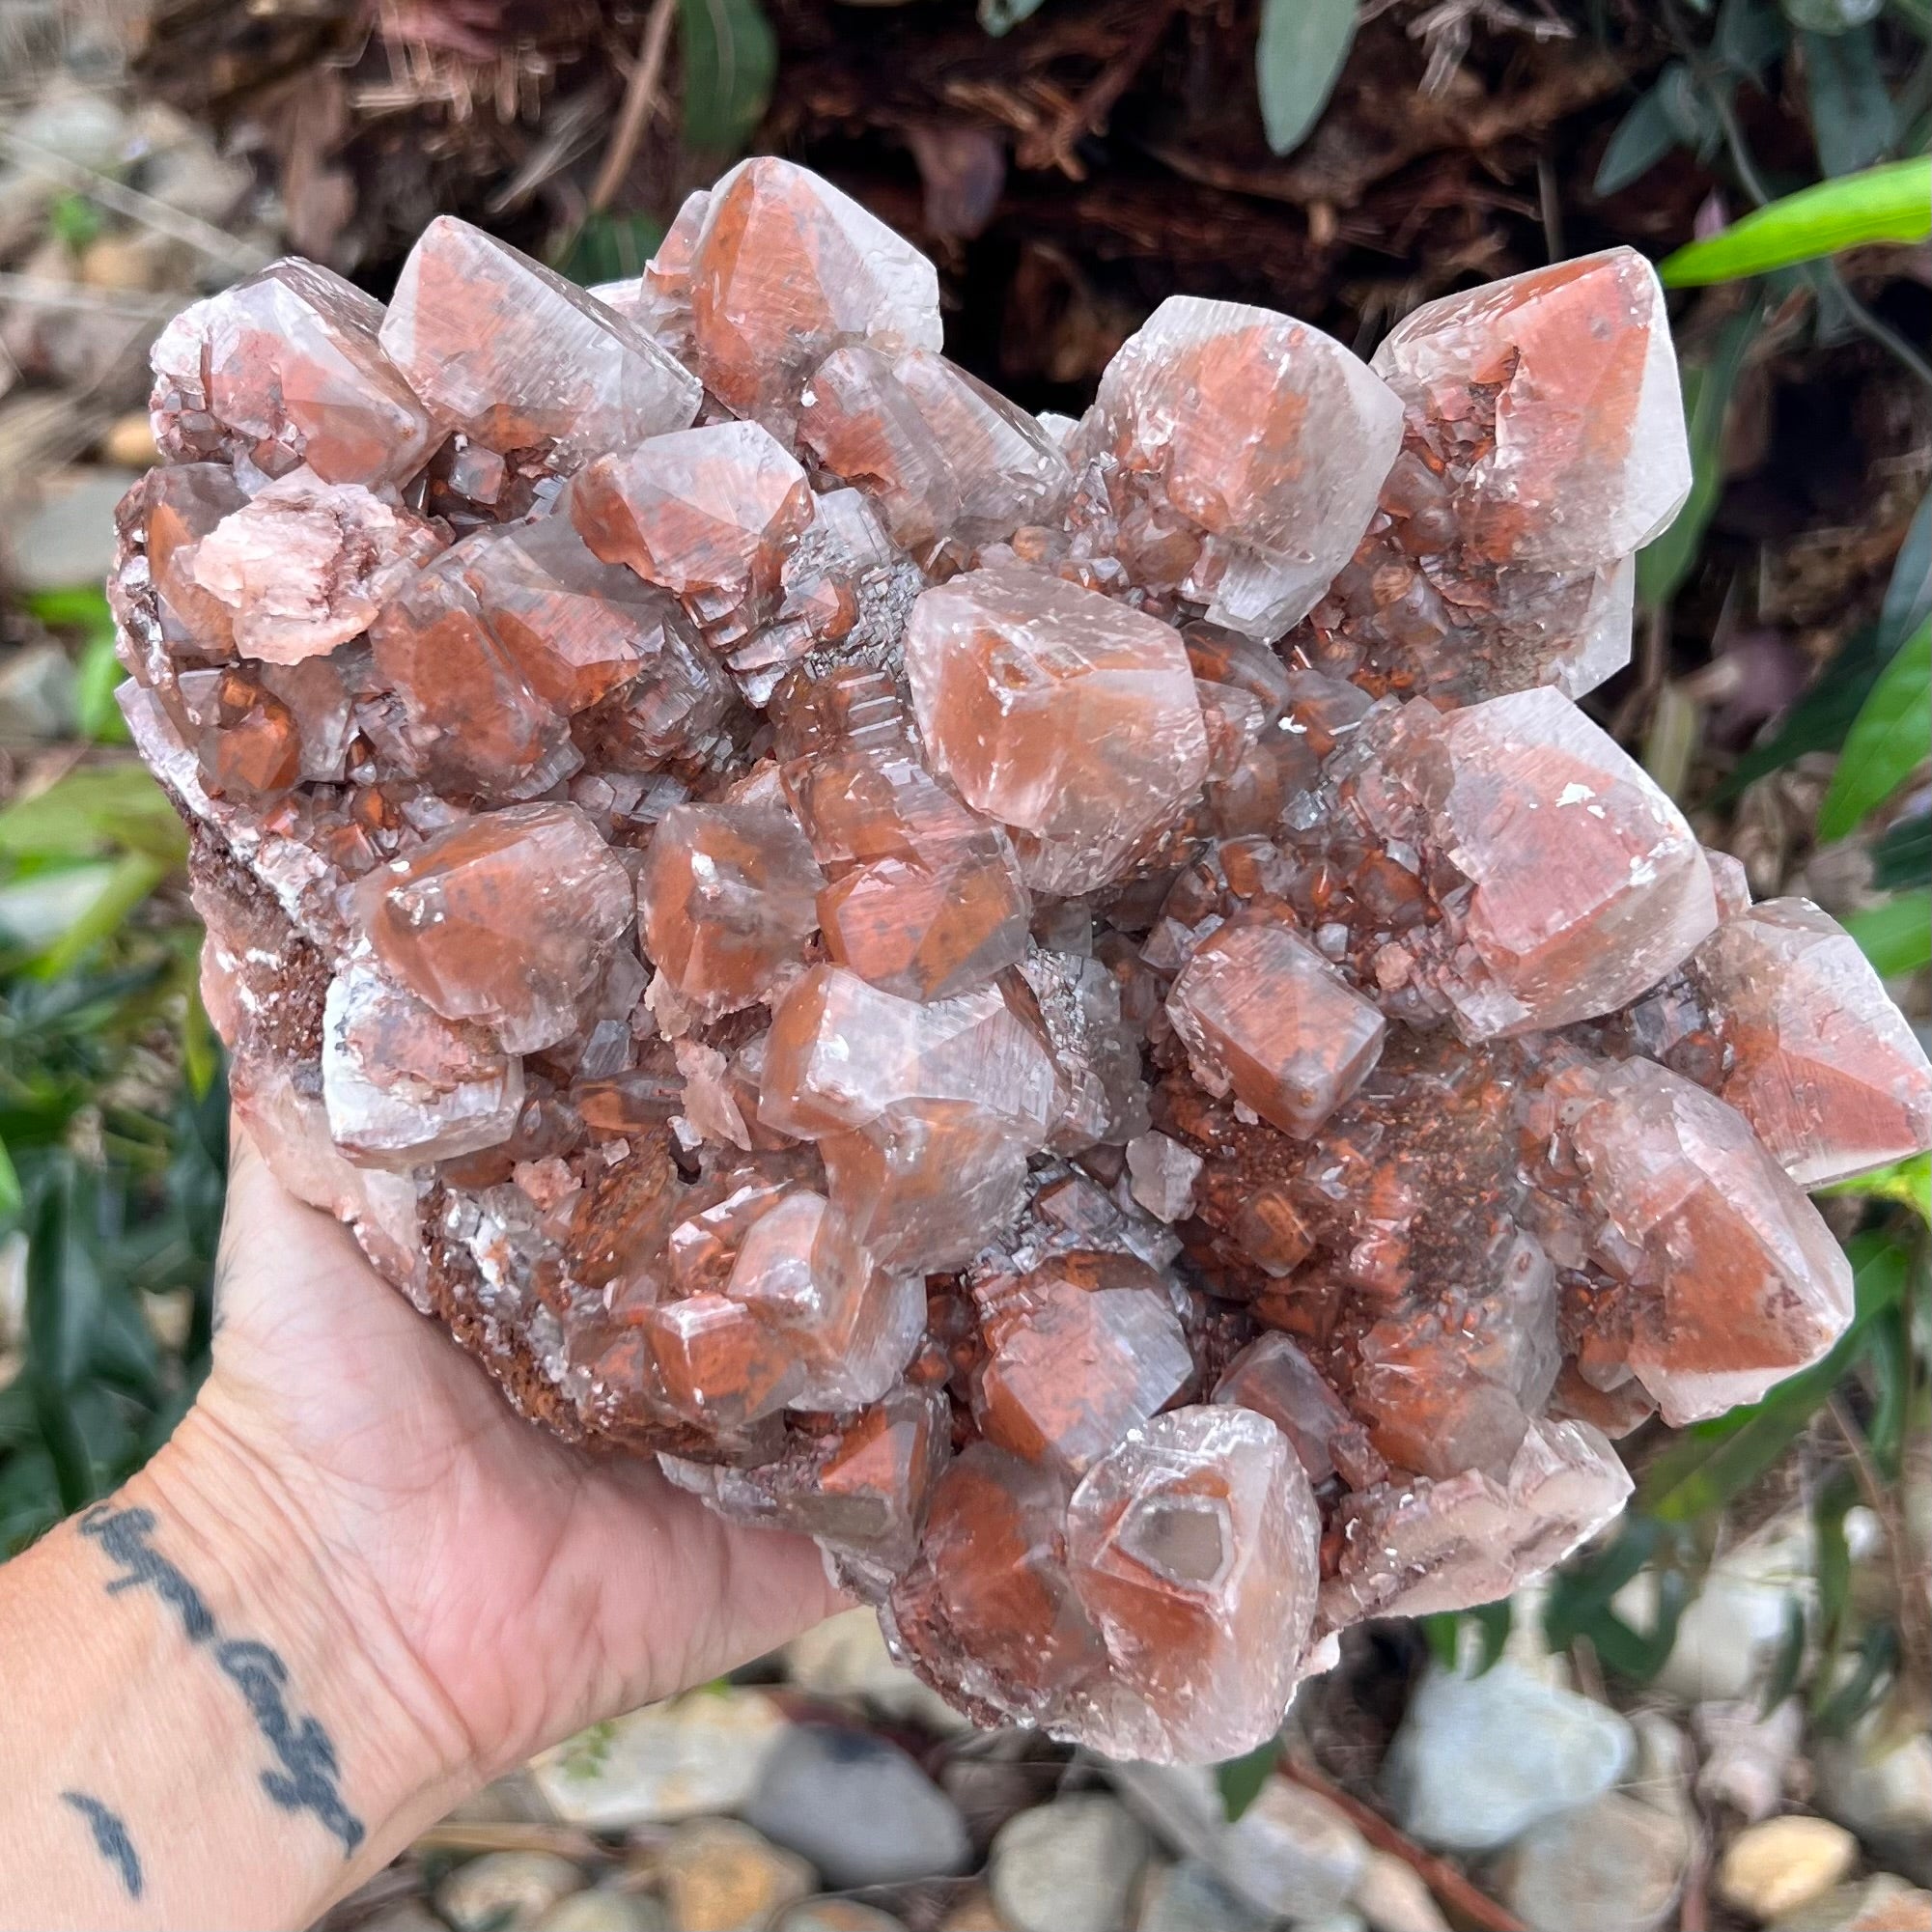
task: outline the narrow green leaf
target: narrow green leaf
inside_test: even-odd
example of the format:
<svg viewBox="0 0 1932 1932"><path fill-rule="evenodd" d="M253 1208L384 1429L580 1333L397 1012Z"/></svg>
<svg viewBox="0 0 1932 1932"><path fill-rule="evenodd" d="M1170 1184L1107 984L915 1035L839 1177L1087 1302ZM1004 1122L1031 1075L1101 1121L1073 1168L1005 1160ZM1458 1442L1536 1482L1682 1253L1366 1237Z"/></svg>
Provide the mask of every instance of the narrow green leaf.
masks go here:
<svg viewBox="0 0 1932 1932"><path fill-rule="evenodd" d="M1896 120L1881 70L1875 30L1869 23L1842 33L1802 32L1798 38L1802 49L1811 128L1821 167L1828 177L1841 178L1871 166L1885 157L1896 135Z"/></svg>
<svg viewBox="0 0 1932 1932"><path fill-rule="evenodd" d="M1846 837L1932 754L1932 619L1928 619L1900 648L1885 667L1853 722L1818 817L1818 836L1822 842Z"/></svg>
<svg viewBox="0 0 1932 1932"><path fill-rule="evenodd" d="M734 154L742 151L762 119L770 99L776 70L776 41L758 0L680 0L685 141L691 148Z"/></svg>
<svg viewBox="0 0 1932 1932"><path fill-rule="evenodd" d="M1688 70L1682 62L1672 62L1628 111L1608 142L1591 188L1598 197L1608 197L1638 181L1679 146L1683 138L1666 86L1688 78Z"/></svg>
<svg viewBox="0 0 1932 1932"><path fill-rule="evenodd" d="M14 1162L4 1140L0 1140L0 1220L12 1220L22 1210L23 1198L19 1178Z"/></svg>
<svg viewBox="0 0 1932 1932"><path fill-rule="evenodd" d="M1720 9L1713 40L1713 50L1719 59L1741 78L1758 83L1771 61L1783 52L1788 38L1783 21L1768 0L1724 0Z"/></svg>
<svg viewBox="0 0 1932 1932"><path fill-rule="evenodd" d="M984 31L994 37L1002 36L1039 11L1045 0L979 0L977 17Z"/></svg>
<svg viewBox="0 0 1932 1932"><path fill-rule="evenodd" d="M1232 1824L1242 1816L1259 1795L1274 1769L1280 1753L1279 1738L1272 1738L1242 1757L1218 1764L1215 1773L1227 1821Z"/></svg>
<svg viewBox="0 0 1932 1932"><path fill-rule="evenodd" d="M126 675L116 655L112 634L91 637L82 652L77 674L75 691L77 718L82 737L96 743L128 743L130 734L114 693Z"/></svg>
<svg viewBox="0 0 1932 1932"><path fill-rule="evenodd" d="M50 980L66 974L89 950L120 929L127 917L171 872L170 863L131 851L114 862L99 893L57 941L35 961L35 971Z"/></svg>
<svg viewBox="0 0 1932 1932"><path fill-rule="evenodd" d="M1433 1661L1444 1670L1453 1670L1458 1667L1460 1653L1460 1613L1452 1610L1425 1614L1417 1620Z"/></svg>
<svg viewBox="0 0 1932 1932"><path fill-rule="evenodd" d="M1897 1481L1913 1401L1916 1370L1908 1311L1902 1306L1888 1311L1874 1326L1868 1356L1875 1396L1865 1432L1872 1459L1882 1474L1890 1481Z"/></svg>
<svg viewBox="0 0 1932 1932"><path fill-rule="evenodd" d="M1880 891L1891 891L1921 885L1932 885L1932 813L1921 813L1896 821L1872 846L1873 886Z"/></svg>
<svg viewBox="0 0 1932 1932"><path fill-rule="evenodd" d="M1723 434L1730 401L1761 319L1763 296L1755 291L1744 308L1722 325L1706 360L1684 363L1681 375L1693 469L1692 489L1673 522L1638 553L1637 568L1638 599L1647 608L1667 602L1681 585L1694 562L1722 492Z"/></svg>
<svg viewBox="0 0 1932 1932"><path fill-rule="evenodd" d="M1803 1604L1794 1594L1784 1599L1783 1628L1778 1646L1761 1694L1758 1708L1760 1719L1768 1719L1795 1691L1803 1668L1807 1643L1806 1620Z"/></svg>
<svg viewBox="0 0 1932 1932"><path fill-rule="evenodd" d="M1869 910L1848 916L1843 923L1881 977L1893 978L1916 970L1932 962L1932 891L1900 892Z"/></svg>
<svg viewBox="0 0 1932 1932"><path fill-rule="evenodd" d="M1668 286L1692 286L1738 279L1822 257L1847 248L1882 241L1917 242L1932 235L1932 156L1920 156L1842 177L1794 193L1749 214L1719 235L1685 245L1659 265L1660 275Z"/></svg>
<svg viewBox="0 0 1932 1932"><path fill-rule="evenodd" d="M1501 1657L1512 1628L1513 1614L1511 1600L1505 1598L1473 1608L1465 1612L1480 1633L1480 1644L1475 1674L1479 1676L1488 1672Z"/></svg>
<svg viewBox="0 0 1932 1932"><path fill-rule="evenodd" d="M43 792L0 810L0 854L16 858L82 859L121 848L177 864L185 857L187 834L151 773L138 761L80 767Z"/></svg>
<svg viewBox="0 0 1932 1932"><path fill-rule="evenodd" d="M1255 56L1257 85L1267 141L1275 154L1288 154L1305 139L1328 102L1347 58L1359 18L1359 0L1264 0Z"/></svg>
<svg viewBox="0 0 1932 1932"><path fill-rule="evenodd" d="M1918 504L1892 566L1878 623L1880 650L1888 655L1932 615L1932 488L1928 488Z"/></svg>
<svg viewBox="0 0 1932 1932"><path fill-rule="evenodd" d="M1877 1703L1885 1683L1895 1666L1898 1654L1897 1632L1888 1623L1867 1628L1860 1643L1858 1666L1834 1688L1834 1676L1821 1671L1813 1676L1813 1730L1824 1737L1843 1737Z"/></svg>

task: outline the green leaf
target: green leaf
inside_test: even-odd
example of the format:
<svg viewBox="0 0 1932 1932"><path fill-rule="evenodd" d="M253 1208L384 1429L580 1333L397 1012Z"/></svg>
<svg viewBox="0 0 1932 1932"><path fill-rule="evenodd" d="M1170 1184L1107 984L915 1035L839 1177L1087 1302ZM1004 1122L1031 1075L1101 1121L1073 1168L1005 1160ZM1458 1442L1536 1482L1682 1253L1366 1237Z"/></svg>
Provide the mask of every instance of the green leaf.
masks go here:
<svg viewBox="0 0 1932 1932"><path fill-rule="evenodd" d="M1849 175L1799 191L1750 213L1717 236L1685 245L1658 265L1661 278L1669 286L1694 286L1743 278L1878 241L1917 242L1932 235L1932 156L1920 156Z"/></svg>
<svg viewBox="0 0 1932 1932"><path fill-rule="evenodd" d="M1841 1181L1814 1190L1822 1196L1854 1196L1894 1200L1913 1209L1932 1225L1932 1154L1920 1153L1863 1174Z"/></svg>
<svg viewBox="0 0 1932 1932"><path fill-rule="evenodd" d="M1626 114L1608 142L1591 187L1599 198L1612 195L1643 177L1685 140L1669 91L1689 85L1689 70L1683 62L1671 62Z"/></svg>
<svg viewBox="0 0 1932 1932"><path fill-rule="evenodd" d="M553 257L550 266L569 279L584 287L637 278L662 239L665 225L654 216L641 213L616 213L599 210L591 213L574 230Z"/></svg>
<svg viewBox="0 0 1932 1932"><path fill-rule="evenodd" d="M76 680L76 710L81 736L96 743L128 743L131 737L114 693L126 677L111 636L92 636L83 649Z"/></svg>
<svg viewBox="0 0 1932 1932"><path fill-rule="evenodd" d="M685 142L691 148L736 154L743 149L767 110L776 70L776 41L758 0L680 0Z"/></svg>
<svg viewBox="0 0 1932 1932"><path fill-rule="evenodd" d="M34 970L50 980L66 974L90 949L119 930L129 915L171 872L172 863L131 851L113 862L98 895L54 944L37 958Z"/></svg>
<svg viewBox="0 0 1932 1932"><path fill-rule="evenodd" d="M1480 1632L1481 1639L1475 1675L1483 1675L1499 1661L1512 1628L1513 1614L1510 1599L1503 1599L1471 1608L1465 1613Z"/></svg>
<svg viewBox="0 0 1932 1932"><path fill-rule="evenodd" d="M1264 0L1254 60L1261 109L1268 145L1276 154L1288 154L1305 139L1328 102L1350 49L1359 18L1359 0Z"/></svg>
<svg viewBox="0 0 1932 1932"><path fill-rule="evenodd" d="M1279 1738L1271 1738L1254 1750L1241 1757L1216 1765L1215 1773L1227 1821L1231 1824L1239 1819L1257 1798L1274 1769L1280 1754Z"/></svg>
<svg viewBox="0 0 1932 1932"><path fill-rule="evenodd" d="M1887 656L1932 615L1932 487L1918 503L1893 564L1878 622L1879 646Z"/></svg>
<svg viewBox="0 0 1932 1932"><path fill-rule="evenodd" d="M1795 1691L1803 1668L1806 1647L1806 1621L1803 1605L1794 1594L1784 1599L1783 1629L1775 1658L1761 1694L1758 1707L1760 1720L1768 1719Z"/></svg>
<svg viewBox="0 0 1932 1932"><path fill-rule="evenodd" d="M151 773L137 761L78 767L47 790L0 809L0 855L21 858L80 860L121 849L176 864L186 857L186 832Z"/></svg>
<svg viewBox="0 0 1932 1932"><path fill-rule="evenodd" d="M1030 17L1040 10L1045 0L979 0L976 16L985 32L995 37L1003 36L1019 23Z"/></svg>
<svg viewBox="0 0 1932 1932"><path fill-rule="evenodd" d="M1893 108L1881 72L1876 33L1870 24L1838 34L1800 33L1811 128L1821 167L1828 177L1845 177L1880 161L1891 147L1897 131Z"/></svg>
<svg viewBox="0 0 1932 1932"><path fill-rule="evenodd" d="M1830 787L1818 810L1818 837L1827 842L1847 836L1932 754L1932 619L1928 619L1900 648L1881 673L1849 730Z"/></svg>
<svg viewBox="0 0 1932 1932"><path fill-rule="evenodd" d="M1932 962L1932 890L1899 893L1869 910L1848 916L1843 923L1881 977L1893 978L1915 971Z"/></svg>
<svg viewBox="0 0 1932 1932"><path fill-rule="evenodd" d="M78 256L99 236L104 221L98 206L85 195L66 191L56 196L47 210L47 225L49 234L67 247L71 254Z"/></svg>
<svg viewBox="0 0 1932 1932"><path fill-rule="evenodd" d="M16 1169L4 1141L0 1139L0 1220L10 1220L19 1214L23 1205L22 1190Z"/></svg>
<svg viewBox="0 0 1932 1932"><path fill-rule="evenodd" d="M1770 62L1783 51L1789 37L1777 10L1764 0L1722 0L1713 39L1713 52L1737 76L1758 83Z"/></svg>
<svg viewBox="0 0 1932 1932"><path fill-rule="evenodd" d="M1722 491L1723 434L1730 401L1762 315L1762 295L1754 292L1747 306L1723 324L1705 361L1684 363L1681 376L1693 468L1692 489L1673 522L1638 555L1637 573L1638 600L1648 608L1666 602L1680 587L1695 560Z"/></svg>
<svg viewBox="0 0 1932 1932"><path fill-rule="evenodd" d="M1920 885L1932 885L1932 813L1922 813L1898 820L1876 841L1871 850L1874 887L1882 892Z"/></svg>

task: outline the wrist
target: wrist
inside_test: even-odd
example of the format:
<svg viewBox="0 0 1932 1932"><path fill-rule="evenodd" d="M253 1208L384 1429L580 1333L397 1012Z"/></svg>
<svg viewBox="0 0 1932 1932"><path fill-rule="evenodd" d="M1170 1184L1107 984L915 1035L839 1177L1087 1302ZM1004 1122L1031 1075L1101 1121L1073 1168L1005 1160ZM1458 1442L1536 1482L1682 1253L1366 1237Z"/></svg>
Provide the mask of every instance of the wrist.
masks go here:
<svg viewBox="0 0 1932 1932"><path fill-rule="evenodd" d="M261 1445L246 1424L246 1408L230 1401L216 1372L166 1445L116 1501L154 1509L182 1570L208 1580L202 1590L219 1626L217 1642L232 1646L220 1663L246 1705L280 1688L294 1725L313 1716L336 1763L337 1809L329 1798L330 1777L320 1759L312 1764L312 1820L360 1865L371 1847L432 1823L478 1782L464 1728L408 1644L359 1554L336 1530L321 1497ZM272 1739L265 1735L268 1775L279 1771ZM270 1709L267 1732L280 1722Z"/></svg>

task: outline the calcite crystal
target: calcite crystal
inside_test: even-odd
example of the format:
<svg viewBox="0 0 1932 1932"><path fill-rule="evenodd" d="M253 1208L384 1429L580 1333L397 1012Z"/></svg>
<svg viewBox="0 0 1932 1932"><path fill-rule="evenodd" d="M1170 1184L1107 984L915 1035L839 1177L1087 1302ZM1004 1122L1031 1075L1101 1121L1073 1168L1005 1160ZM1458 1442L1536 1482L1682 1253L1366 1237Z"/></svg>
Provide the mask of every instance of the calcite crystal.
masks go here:
<svg viewBox="0 0 1932 1932"><path fill-rule="evenodd" d="M1418 309L1367 365L1304 324L1256 309L1177 296L1122 348L1080 423L1032 418L943 357L934 268L843 194L783 160L757 158L688 201L640 281L585 293L455 219L430 226L385 311L322 268L288 261L183 313L156 345L155 433L168 461L126 496L114 585L132 737L191 825L206 1005L233 1052L233 1101L292 1190L349 1222L375 1265L478 1356L521 1411L574 1442L647 1456L728 1518L810 1534L911 1665L965 1711L1149 1759L1225 1759L1261 1742L1347 1623L1492 1601L1608 1522L1630 1491L1609 1435L1714 1414L1820 1357L1850 1317L1845 1260L1804 1192L1932 1141L1932 1072L1844 931L1803 901L1763 904L1574 701L1628 655L1633 551L1673 515L1690 474L1662 293L1628 250L1541 269Z"/></svg>

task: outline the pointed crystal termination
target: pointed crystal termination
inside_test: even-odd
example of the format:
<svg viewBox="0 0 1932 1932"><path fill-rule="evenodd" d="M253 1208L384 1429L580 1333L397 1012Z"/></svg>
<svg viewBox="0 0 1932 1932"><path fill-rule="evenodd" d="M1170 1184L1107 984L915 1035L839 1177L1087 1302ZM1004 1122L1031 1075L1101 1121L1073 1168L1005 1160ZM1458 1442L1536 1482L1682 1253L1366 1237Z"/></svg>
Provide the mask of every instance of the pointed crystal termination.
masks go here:
<svg viewBox="0 0 1932 1932"><path fill-rule="evenodd" d="M1817 1211L1728 1105L1648 1060L1592 1067L1577 1078L1583 1110L1571 1132L1588 1182L1588 1200L1602 1219L1592 1249L1621 1287L1610 1294L1610 1312L1629 1327L1624 1359L1673 1427L1759 1399L1773 1385L1822 1357L1847 1326L1853 1308L1850 1265Z"/></svg>
<svg viewBox="0 0 1932 1932"><path fill-rule="evenodd" d="M1123 1722L1116 1737L1100 1747L1118 1755L1194 1763L1239 1756L1275 1733L1295 1688L1317 1604L1321 1519L1306 1476L1283 1434L1261 1414L1229 1407L1190 1407L1160 1415L1131 1432L1082 1478L1069 1502L1067 1558L1077 1593L1102 1633Z"/></svg>
<svg viewBox="0 0 1932 1932"><path fill-rule="evenodd" d="M781 445L755 422L717 424L652 438L625 454L600 458L574 482L570 514L592 552L606 562L624 565L681 598L699 624L708 624L748 602L764 607L775 595L785 555L810 522L813 497L803 470Z"/></svg>
<svg viewBox="0 0 1932 1932"><path fill-rule="evenodd" d="M678 805L667 812L653 839L637 886L646 951L691 1007L712 1018L752 1004L771 986L783 965L797 957L818 922L815 903L823 879L796 821L784 809L754 805Z"/></svg>
<svg viewBox="0 0 1932 1932"><path fill-rule="evenodd" d="M1541 1420L1532 1426L1501 1481L1474 1470L1442 1481L1404 1479L1378 1483L1345 1501L1339 1526L1341 1547L1336 1575L1321 1588L1319 1628L1337 1629L1367 1618L1426 1615L1498 1601L1548 1571L1620 1512L1633 1490L1631 1479L1603 1435L1584 1422Z"/></svg>
<svg viewBox="0 0 1932 1932"><path fill-rule="evenodd" d="M459 431L493 452L551 450L566 466L691 424L702 401L701 384L644 330L532 259L454 216L432 220L406 259L378 336L383 350L445 430Z"/></svg>
<svg viewBox="0 0 1932 1932"><path fill-rule="evenodd" d="M1093 411L1081 428L1078 448L1116 467L1123 495L1147 497L1159 515L1194 533L1197 548L1177 578L1181 595L1209 605L1209 620L1263 639L1277 637L1304 613L1354 550L1374 510L1378 486L1400 443L1401 405L1380 378L1338 344L1309 326L1265 310L1188 296L1169 297L1106 367Z"/></svg>
<svg viewBox="0 0 1932 1932"><path fill-rule="evenodd" d="M1465 947L1447 961L1441 984L1467 1037L1479 1039L1552 1028L1610 1011L1641 994L1681 962L1716 926L1716 904L1707 862L1681 813L1638 765L1559 693L1546 688L1508 695L1443 714L1419 700L1401 714L1383 765L1428 812L1423 844L1450 861L1474 886L1460 927Z"/></svg>
<svg viewBox="0 0 1932 1932"><path fill-rule="evenodd" d="M423 465L437 439L425 408L379 346L382 306L331 270L291 257L184 310L166 326L152 351L156 379L151 403L157 441L173 461L244 460L266 476L280 476L303 464L327 484L400 485Z"/></svg>
<svg viewBox="0 0 1932 1932"><path fill-rule="evenodd" d="M1750 908L1726 920L1687 962L1687 972L1712 1010L1733 1062L1718 1091L1748 1122L1795 1182L1810 1190L1932 1147L1932 1069L1915 1034L1856 942L1834 920L1806 900L1780 898Z"/></svg>
<svg viewBox="0 0 1932 1932"><path fill-rule="evenodd" d="M194 584L231 608L231 636L241 656L290 665L331 651L368 629L388 600L444 546L445 539L424 520L388 504L359 484L325 484L310 471L297 469L266 487L208 533L195 548L192 569Z"/></svg>
<svg viewBox="0 0 1932 1932"><path fill-rule="evenodd" d="M931 263L852 199L813 174L776 157L761 156L741 163L714 186L691 256L688 285L695 366L708 387L739 414L756 418L789 435L805 379L827 353L847 343L861 342L889 352L942 347L937 274Z"/></svg>
<svg viewBox="0 0 1932 1932"><path fill-rule="evenodd" d="M567 1038L577 1023L579 1007L634 914L630 877L581 812L568 805L531 804L468 817L373 875L358 889L357 911L378 961L406 988L446 1020L475 1022L495 1033L506 1052L530 1052Z"/></svg>
<svg viewBox="0 0 1932 1932"><path fill-rule="evenodd" d="M894 360L868 347L851 346L834 351L814 371L802 399L798 434L832 471L855 480L874 495L895 541L919 556L949 536L967 546L1008 539L1023 525L1053 523L1065 509L1074 482L1065 456L1031 417L937 353L917 349Z"/></svg>
<svg viewBox="0 0 1932 1932"><path fill-rule="evenodd" d="M682 624L682 614L665 594L638 581L633 572L598 560L563 515L554 514L478 532L458 547L462 574L486 624L510 655L537 698L560 713L574 714L601 703L666 655L666 628Z"/></svg>
<svg viewBox="0 0 1932 1932"><path fill-rule="evenodd" d="M1386 1025L1378 1008L1349 989L1330 965L1289 929L1276 924L1223 925L1196 950L1168 996L1167 1013L1189 1052L1195 1078L1215 1094L1229 1091L1284 1133L1304 1138L1358 1088L1380 1055Z"/></svg>
<svg viewBox="0 0 1932 1932"><path fill-rule="evenodd" d="M1464 480L1455 511L1472 545L1493 560L1566 571L1604 565L1639 548L1669 524L1689 492L1692 474L1678 376L1662 287L1648 262L1629 248L1618 248L1536 270L1427 304L1400 322L1377 351L1372 365L1413 413L1447 423L1470 414L1468 393L1477 385L1498 385L1493 434Z"/></svg>
<svg viewBox="0 0 1932 1932"><path fill-rule="evenodd" d="M1207 735L1184 645L1171 628L1105 597L1025 569L1008 566L970 572L923 593L914 607L905 637L906 665L920 732L932 761L974 807L1015 830L1023 871L1034 889L1071 896L1104 883L1139 841L1166 822L1193 795L1207 769Z"/></svg>

